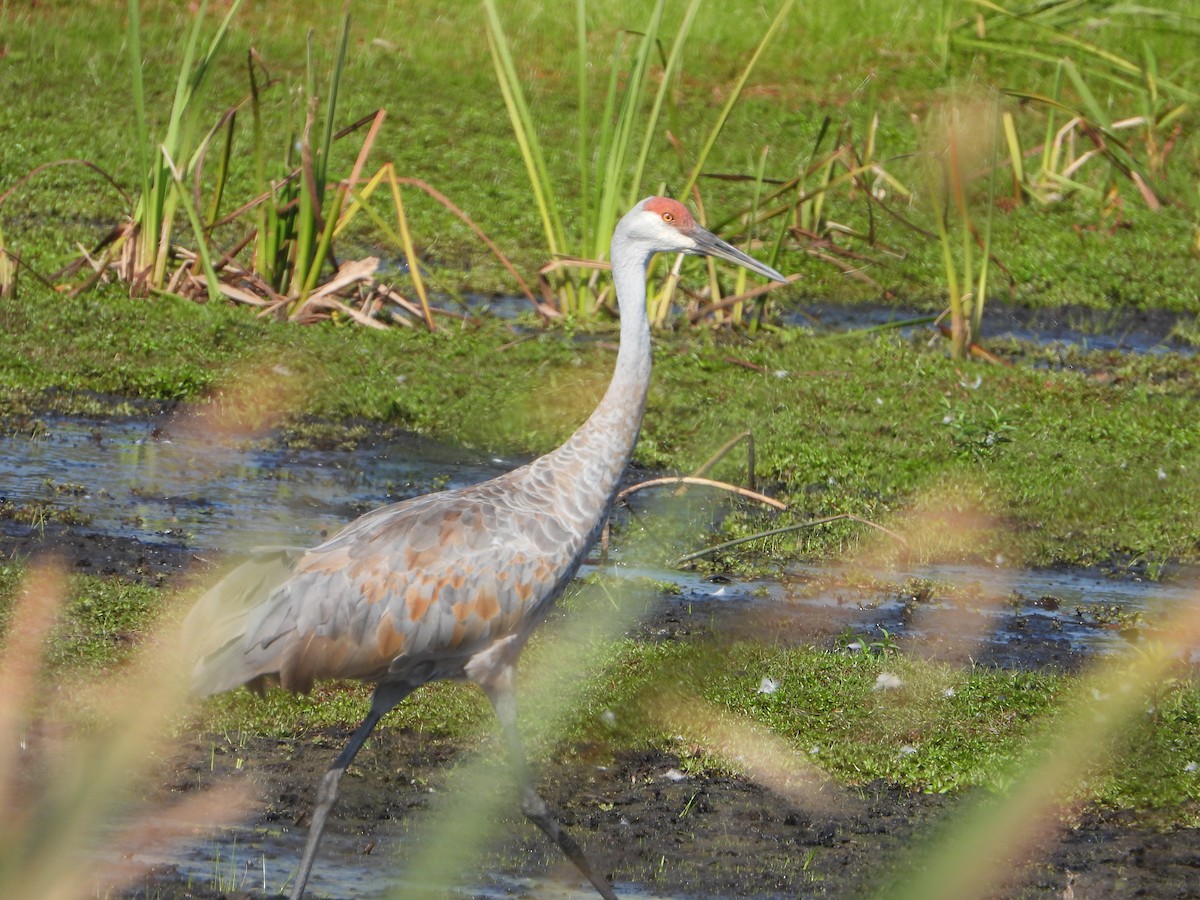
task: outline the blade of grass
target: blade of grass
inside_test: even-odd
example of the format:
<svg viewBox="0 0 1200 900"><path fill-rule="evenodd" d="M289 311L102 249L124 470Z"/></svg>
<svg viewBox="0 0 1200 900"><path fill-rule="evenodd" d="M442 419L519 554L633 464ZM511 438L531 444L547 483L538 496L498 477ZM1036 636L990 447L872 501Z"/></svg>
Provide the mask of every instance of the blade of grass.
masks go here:
<svg viewBox="0 0 1200 900"><path fill-rule="evenodd" d="M221 291L219 279L214 269L206 235L199 215L180 181L173 182L178 203L183 207L197 237L196 252L203 269L209 300L215 302L221 299L223 295Z"/></svg>
<svg viewBox="0 0 1200 900"><path fill-rule="evenodd" d="M320 148L319 165L316 174L322 183L326 183L330 156L334 137L334 129L341 78L345 66L351 19L349 9L349 1L344 8L340 24L337 49L330 76L326 99L324 127Z"/></svg>
<svg viewBox="0 0 1200 900"><path fill-rule="evenodd" d="M779 10L736 82L702 148L693 169L684 186L676 195L682 200L689 196L706 162L708 157L746 83L766 48L781 29L794 4L794 0L786 0Z"/></svg>
<svg viewBox="0 0 1200 900"><path fill-rule="evenodd" d="M991 257L991 249L996 193L996 175L999 158L999 140L992 140L992 154L987 193L987 205L984 221L984 231L982 241L982 253L974 300L972 307L971 338L974 342L979 340L982 318L987 296L987 288Z"/></svg>
<svg viewBox="0 0 1200 900"><path fill-rule="evenodd" d="M145 104L140 35L140 0L129 0L127 37L131 66L131 83L137 140L138 163L143 198L150 197L152 152Z"/></svg>
<svg viewBox="0 0 1200 900"><path fill-rule="evenodd" d="M595 222L592 226L595 244L589 252L598 259L606 255L608 241L621 209L629 203L629 195L637 191L638 183L626 188L626 161L632 143L635 124L639 115L642 95L648 81L647 73L650 60L656 47L666 0L658 0L653 8L634 57L633 64L626 77L626 83L618 108L615 125L605 156L601 157L600 189L601 193ZM653 116L646 124L646 131L653 131ZM617 74L614 67L613 78Z"/></svg>
<svg viewBox="0 0 1200 900"><path fill-rule="evenodd" d="M588 40L586 6L586 0L576 0L576 33L577 124L577 161L580 192L580 220L585 224L591 221L592 209L590 190L590 169L591 165L588 141L588 137L592 132L589 119L590 112L588 82ZM584 234L584 241L589 242L589 236Z"/></svg>
<svg viewBox="0 0 1200 900"><path fill-rule="evenodd" d="M595 168L594 176L591 180L592 195L589 199L590 217L582 223L579 248L580 255L598 259L603 258L606 252L608 235L603 234L598 224L607 186L605 182L607 161L611 157L617 119L618 99L621 93L621 74L627 35L623 33L618 36L610 59L608 83L595 141L595 150L588 156L587 165ZM580 53L586 55L587 47L580 47Z"/></svg>
<svg viewBox="0 0 1200 900"><path fill-rule="evenodd" d="M347 194L347 186L339 183L328 209L323 212L319 237L314 255L301 291L301 298L307 297L316 286L324 261L329 257L333 234L337 224L337 211L341 209Z"/></svg>
<svg viewBox="0 0 1200 900"><path fill-rule="evenodd" d="M236 123L236 108L228 118L225 125L225 139L222 145L222 151L218 160L218 168L214 187L206 218L210 226L217 220L228 179L229 165L233 151L233 140ZM195 190L199 190L198 177Z"/></svg>
<svg viewBox="0 0 1200 900"><path fill-rule="evenodd" d="M405 257L408 263L410 277L419 299L426 326L431 332L436 329L421 273L421 264L414 248L402 200L401 191L393 170L389 166L388 179Z"/></svg>
<svg viewBox="0 0 1200 900"><path fill-rule="evenodd" d="M9 298L15 295L17 265L15 260L8 251L3 230L0 228L0 298Z"/></svg>
<svg viewBox="0 0 1200 900"><path fill-rule="evenodd" d="M1002 115L1002 119L1013 177L1013 200L1019 203L1026 187L1026 177L1024 169L1024 161L1019 137L1016 131L1015 121L1010 111L1005 111Z"/></svg>
<svg viewBox="0 0 1200 900"><path fill-rule="evenodd" d="M180 65L162 153L155 148L150 137L142 73L142 48L140 38L140 13L138 0L130 0L128 36L131 60L131 84L134 101L142 191L132 214L136 229L133 278L139 283L144 279L150 287L161 288L165 277L176 199L171 172L164 159L187 160L184 176L189 172L200 150L192 142L199 113L195 99L224 40L230 23L244 0L234 0L203 53L198 52L206 3L201 3L194 17Z"/></svg>
<svg viewBox="0 0 1200 900"><path fill-rule="evenodd" d="M534 125L518 79L506 38L504 34L494 0L483 0L486 15L488 42L499 84L529 178L551 255L556 256L566 248L566 241L558 212L551 181Z"/></svg>

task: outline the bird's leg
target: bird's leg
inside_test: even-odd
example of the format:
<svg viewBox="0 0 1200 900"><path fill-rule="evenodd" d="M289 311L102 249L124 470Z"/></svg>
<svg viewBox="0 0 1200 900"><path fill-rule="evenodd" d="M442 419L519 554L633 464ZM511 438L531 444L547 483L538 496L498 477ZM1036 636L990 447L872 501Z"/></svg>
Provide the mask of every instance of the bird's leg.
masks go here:
<svg viewBox="0 0 1200 900"><path fill-rule="evenodd" d="M291 900L300 900L304 892L317 852L327 818L338 798L341 778L381 718L412 691L413 687L407 684L381 683L375 689L368 714L356 730L348 743L318 783L317 797L305 849L291 894Z"/></svg>
<svg viewBox="0 0 1200 900"><path fill-rule="evenodd" d="M493 706L508 744L518 781L521 797L522 813L551 838L605 900L618 900L610 884L595 872L580 846L560 824L535 788L517 728L515 691L513 682L514 670L513 665L508 665L482 685Z"/></svg>

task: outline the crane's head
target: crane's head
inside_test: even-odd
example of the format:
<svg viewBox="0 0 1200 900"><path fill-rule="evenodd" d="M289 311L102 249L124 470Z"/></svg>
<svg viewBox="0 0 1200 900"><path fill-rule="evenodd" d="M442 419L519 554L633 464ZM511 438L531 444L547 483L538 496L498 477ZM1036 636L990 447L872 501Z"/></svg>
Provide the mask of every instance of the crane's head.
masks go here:
<svg viewBox="0 0 1200 900"><path fill-rule="evenodd" d="M654 252L681 252L686 254L711 256L732 262L777 281L787 281L786 276L742 252L697 224L690 212L682 203L669 198L654 196L643 199L622 218L614 235L611 255L615 264L618 253L640 253L645 260Z"/></svg>

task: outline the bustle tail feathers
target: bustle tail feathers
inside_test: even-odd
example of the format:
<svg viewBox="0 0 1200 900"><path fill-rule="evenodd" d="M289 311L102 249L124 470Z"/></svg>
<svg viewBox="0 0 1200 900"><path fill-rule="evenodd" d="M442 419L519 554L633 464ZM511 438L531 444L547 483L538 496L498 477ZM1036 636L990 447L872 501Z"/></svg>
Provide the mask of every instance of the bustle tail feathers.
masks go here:
<svg viewBox="0 0 1200 900"><path fill-rule="evenodd" d="M269 600L276 588L291 576L296 564L306 551L302 548L273 547L253 550L249 559L239 565L202 596L185 619L182 632L194 662L191 691L200 696L209 696L246 684L260 693L265 686L261 674L244 671L244 641L248 623L253 613Z"/></svg>

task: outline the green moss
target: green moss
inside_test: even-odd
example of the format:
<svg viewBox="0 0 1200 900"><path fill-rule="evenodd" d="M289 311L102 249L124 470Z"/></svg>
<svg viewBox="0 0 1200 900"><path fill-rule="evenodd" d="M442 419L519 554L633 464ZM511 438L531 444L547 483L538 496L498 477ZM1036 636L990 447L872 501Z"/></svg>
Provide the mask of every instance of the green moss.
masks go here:
<svg viewBox="0 0 1200 900"><path fill-rule="evenodd" d="M762 726L839 782L854 785L882 779L926 792L960 791L971 786L1001 792L1036 758L1036 749L1054 730L1079 685L1079 677L977 668L964 669L901 656L850 653L805 647L775 648L756 643L725 645L703 642L648 644L628 641L613 648L607 667L591 686L564 740L655 747L692 758L691 765L740 768L735 759L678 737L678 721L705 722L710 715L698 703L707 702L753 726ZM1092 773L1077 772L1091 797L1100 804L1149 810L1161 821L1186 823L1200 798L1200 784L1191 765L1200 753L1200 687L1190 680L1166 683L1150 715L1137 718L1112 738L1115 762ZM674 715L663 718L662 697L673 697ZM759 690L764 676L777 684L772 693Z"/></svg>
<svg viewBox="0 0 1200 900"><path fill-rule="evenodd" d="M834 241L857 254L876 287L793 249L780 264L806 277L784 297L802 308L805 297L878 300L882 296L939 311L945 302L944 276L924 184L921 123L946 98L1009 89L1052 95L1055 66L948 42L940 9L908 0L827 9L794 8L788 30L768 48L709 158L708 173L750 174L763 147L769 147L766 177L783 182L832 149L836 132L861 152L876 116L875 159L917 193L914 201L889 197L894 216L864 202L861 185L831 191L824 217L859 234L873 234L874 244L834 231ZM355 4L351 49L340 92L341 126L383 105L390 113L371 160L392 160L401 174L423 178L457 201L528 274L547 261L540 221L494 77L478 6L365 0ZM1177 134L1122 131L1133 156L1141 161L1168 141L1171 149L1152 177L1167 204L1150 211L1131 182L1101 158L1075 175L1087 188L1047 208L1028 203L1000 213L993 228L993 293L1025 304L1193 308L1198 261L1191 252L1197 223L1195 186L1200 159L1195 111L1187 109ZM129 194L138 179L124 24L102 0L77 4L52 3L4 13L6 45L0 65L11 99L0 112L0 181L7 186L38 165L70 158L95 162ZM733 79L771 18L759 3L702 5L684 53L684 75L666 119L683 159L664 133L653 141L644 184L678 191ZM319 71L332 55L341 3L318 2L299 10L271 2L249 4L239 13L201 101L212 122L248 91L244 62L251 45L282 84L265 92L262 101L268 139L287 134L288 87L302 79L291 64L303 57L310 28ZM574 23L531 0L505 6L505 21L568 223L578 207ZM5 236L23 260L47 275L77 253L77 244L92 247L128 211L121 193L84 166L48 168L0 206ZM434 281L452 289L513 292L512 280L470 233L440 206L414 191L406 202L417 243ZM1151 47L1159 77L1183 81L1193 56L1186 29L1157 28L1127 15L1100 20L1082 13L1072 27L1085 40L1139 61ZM144 73L150 118L164 128L191 10L169 2L144 2ZM643 27L645 5L621 0L589 0L589 25L596 68L602 69L622 32ZM700 182L709 219L723 221L750 203L746 183L705 178ZM1144 114L1145 96L1113 89L1084 66L1085 77L1115 119ZM1004 98L1027 149L1042 142L1048 122L1045 107ZM399 254L362 221L341 240L342 253ZM254 195L251 152L233 154L227 201ZM332 172L348 172L360 146L351 138L336 144ZM993 21L988 36L1020 43L1020 23ZM833 128L819 152L812 149L827 116ZM1185 20L1200 7L1188 0L1174 5ZM672 35L680 10L668 9L664 33ZM599 115L605 92L593 88L593 118Z"/></svg>
<svg viewBox="0 0 1200 900"><path fill-rule="evenodd" d="M649 407L635 458L642 467L686 473L698 467L732 435L753 431L759 484L791 507L782 515L747 504L720 520L723 539L846 512L909 532L923 516L972 517L969 531L909 533L916 557L1005 559L1015 564L1134 564L1200 560L1200 521L1193 499L1200 491L1200 445L1191 426L1200 416L1196 368L1190 356L1137 357L1102 351L1048 351L1009 342L1005 352L1017 366L951 362L940 347L890 336L819 337L787 331L749 338L720 338L705 331L658 338ZM491 322L457 333L377 332L353 327L301 328L256 320L241 310L164 300L132 302L110 291L88 298L88 328L77 328L78 312L34 287L6 307L13 328L0 349L0 408L10 414L9 427L32 430L37 425L11 416L43 410L93 413L111 411L93 392L114 393L128 404L225 399L247 420L283 406L285 443L346 446L391 426L515 456L549 451L582 422L602 393L615 358L608 344L549 330L514 344L509 328ZM799 557L853 556L867 532L856 522L843 521L744 546L714 560L724 566L780 565ZM661 518L663 544L680 555L697 548L696 519ZM735 449L708 474L740 484L746 476L745 450ZM661 504L668 491L646 495Z"/></svg>

